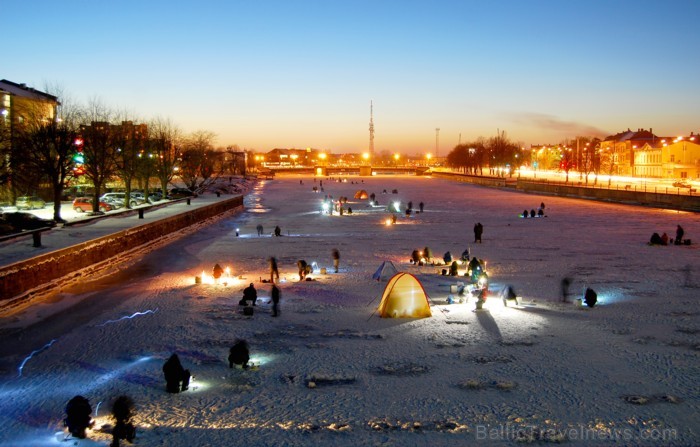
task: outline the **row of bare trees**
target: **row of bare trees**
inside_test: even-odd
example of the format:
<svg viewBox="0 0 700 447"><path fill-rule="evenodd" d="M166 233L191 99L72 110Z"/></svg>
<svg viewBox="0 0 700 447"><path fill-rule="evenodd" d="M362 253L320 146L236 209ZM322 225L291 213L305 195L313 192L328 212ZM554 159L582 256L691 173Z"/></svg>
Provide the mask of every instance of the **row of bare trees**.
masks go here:
<svg viewBox="0 0 700 447"><path fill-rule="evenodd" d="M509 139L505 132L499 131L495 137L488 138L480 137L473 141L457 145L447 156L447 165L471 175L484 175L484 169L488 169L488 174L500 176L513 175L515 168L525 164L534 165L535 155L529 151L522 151L522 143L516 143ZM567 183L571 170L579 173L579 180L588 183L590 174L604 174L613 174L615 167L614 154L600 150L600 139L592 137L579 137L567 139L555 147L547 150L542 160L544 169L554 169L565 173Z"/></svg>
<svg viewBox="0 0 700 447"><path fill-rule="evenodd" d="M215 147L216 135L208 130L185 134L170 119L156 118L142 124L134 124L135 120L126 113L114 111L98 100L91 100L85 107L72 104L63 99L58 119L48 119L39 107L36 111L22 110L22 119L9 125L0 126L0 189L4 200L13 201L19 196L44 191L50 191L54 207L54 219L61 221L60 210L61 200L67 187L80 183L89 185L92 190L94 211L99 209L99 197L109 183L117 183L126 193L126 207L132 188L139 187L148 198L151 181L155 180L163 194L167 194L168 186L176 176L192 191L207 187L217 176L224 173L245 175L245 158L235 145L225 149Z"/></svg>
<svg viewBox="0 0 700 447"><path fill-rule="evenodd" d="M458 145L447 155L447 165L468 174L477 175L483 175L485 168L490 175L504 176L508 174L512 175L513 167L519 165L520 149L521 145L510 140L504 131L499 131L496 136L487 139L482 137L470 142L466 142Z"/></svg>

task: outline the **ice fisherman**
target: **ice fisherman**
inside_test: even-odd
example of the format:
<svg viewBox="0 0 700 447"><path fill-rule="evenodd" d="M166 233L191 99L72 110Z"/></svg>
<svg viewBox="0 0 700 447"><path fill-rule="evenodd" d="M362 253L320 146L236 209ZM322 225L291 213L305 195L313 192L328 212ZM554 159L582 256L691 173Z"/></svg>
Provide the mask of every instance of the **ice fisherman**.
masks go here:
<svg viewBox="0 0 700 447"><path fill-rule="evenodd" d="M243 369L247 369L249 360L250 360L249 349L247 342L244 340L238 339L230 349L228 359L230 368L233 368L233 365L240 365Z"/></svg>
<svg viewBox="0 0 700 447"><path fill-rule="evenodd" d="M338 249L334 248L332 251L332 256L334 269L335 273L339 273L339 268L340 254Z"/></svg>
<svg viewBox="0 0 700 447"><path fill-rule="evenodd" d="M276 278L278 282L279 280L279 274L277 261L275 257L271 257L269 258L270 268L270 283L274 283Z"/></svg>
<svg viewBox="0 0 700 447"><path fill-rule="evenodd" d="M250 283L248 287L243 290L243 297L240 304L246 305L250 301L252 302L252 306L256 306L257 295L257 291L255 288L253 283Z"/></svg>
<svg viewBox="0 0 700 447"><path fill-rule="evenodd" d="M136 430L134 424L130 421L134 414L133 407L133 402L128 396L122 395L115 400L112 407L112 414L116 422L112 432L113 440L109 447L119 447L121 439L123 439L132 444L136 435Z"/></svg>
<svg viewBox="0 0 700 447"><path fill-rule="evenodd" d="M64 424L68 429L72 436L82 439L86 438L86 432L87 428L92 427L94 423L92 420L91 415L92 409L87 398L80 395L75 395L67 404L65 408L66 416Z"/></svg>
<svg viewBox="0 0 700 447"><path fill-rule="evenodd" d="M177 354L174 352L162 367L166 382L166 391L170 393L177 393L181 391L185 391L188 389L191 376L190 371L183 368Z"/></svg>
<svg viewBox="0 0 700 447"><path fill-rule="evenodd" d="M475 242L474 240L475 244L477 242L482 243L483 226L479 221L479 223L475 224L474 228Z"/></svg>
<svg viewBox="0 0 700 447"><path fill-rule="evenodd" d="M280 311L279 310L280 295L280 291L277 285L273 284L272 287L271 291L272 311L272 316L275 317L279 316Z"/></svg>

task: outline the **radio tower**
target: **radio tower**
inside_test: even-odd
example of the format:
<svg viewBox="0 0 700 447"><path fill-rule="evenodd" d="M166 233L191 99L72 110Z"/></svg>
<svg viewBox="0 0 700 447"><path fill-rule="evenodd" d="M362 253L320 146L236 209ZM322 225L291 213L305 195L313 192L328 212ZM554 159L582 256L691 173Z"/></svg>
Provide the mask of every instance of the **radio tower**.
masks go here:
<svg viewBox="0 0 700 447"><path fill-rule="evenodd" d="M369 153L371 158L373 159L374 157L374 135L373 112L373 103L371 99L370 106L370 111L369 134Z"/></svg>

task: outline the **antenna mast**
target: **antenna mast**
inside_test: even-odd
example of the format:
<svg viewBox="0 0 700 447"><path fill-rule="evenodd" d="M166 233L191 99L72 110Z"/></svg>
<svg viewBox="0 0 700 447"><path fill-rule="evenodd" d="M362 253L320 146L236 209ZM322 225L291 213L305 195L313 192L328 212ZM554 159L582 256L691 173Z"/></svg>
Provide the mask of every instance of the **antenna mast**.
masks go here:
<svg viewBox="0 0 700 447"><path fill-rule="evenodd" d="M369 151L370 157L374 158L374 135L373 112L373 102L371 99L370 106L370 111L369 134Z"/></svg>
<svg viewBox="0 0 700 447"><path fill-rule="evenodd" d="M436 162L439 158L439 134L440 128L437 128L435 129L436 133Z"/></svg>

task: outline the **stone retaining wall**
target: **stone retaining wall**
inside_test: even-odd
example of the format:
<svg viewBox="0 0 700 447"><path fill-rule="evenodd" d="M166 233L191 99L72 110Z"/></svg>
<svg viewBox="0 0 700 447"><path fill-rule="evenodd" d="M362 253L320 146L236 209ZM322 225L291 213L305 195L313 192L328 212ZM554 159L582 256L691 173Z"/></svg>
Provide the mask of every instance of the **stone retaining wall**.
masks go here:
<svg viewBox="0 0 700 447"><path fill-rule="evenodd" d="M551 183L545 183L506 178L474 176L456 173L435 172L431 175L437 178L442 178L450 180L494 187L511 187L523 192L613 202L687 211L700 212L700 195L668 194L644 191L598 188Z"/></svg>
<svg viewBox="0 0 700 447"><path fill-rule="evenodd" d="M233 198L125 230L113 234L41 255L0 268L0 311L6 311L20 306L46 287L51 287L52 282L80 270L109 260L128 251L154 244L168 235L208 219L243 207L243 196L238 196Z"/></svg>

